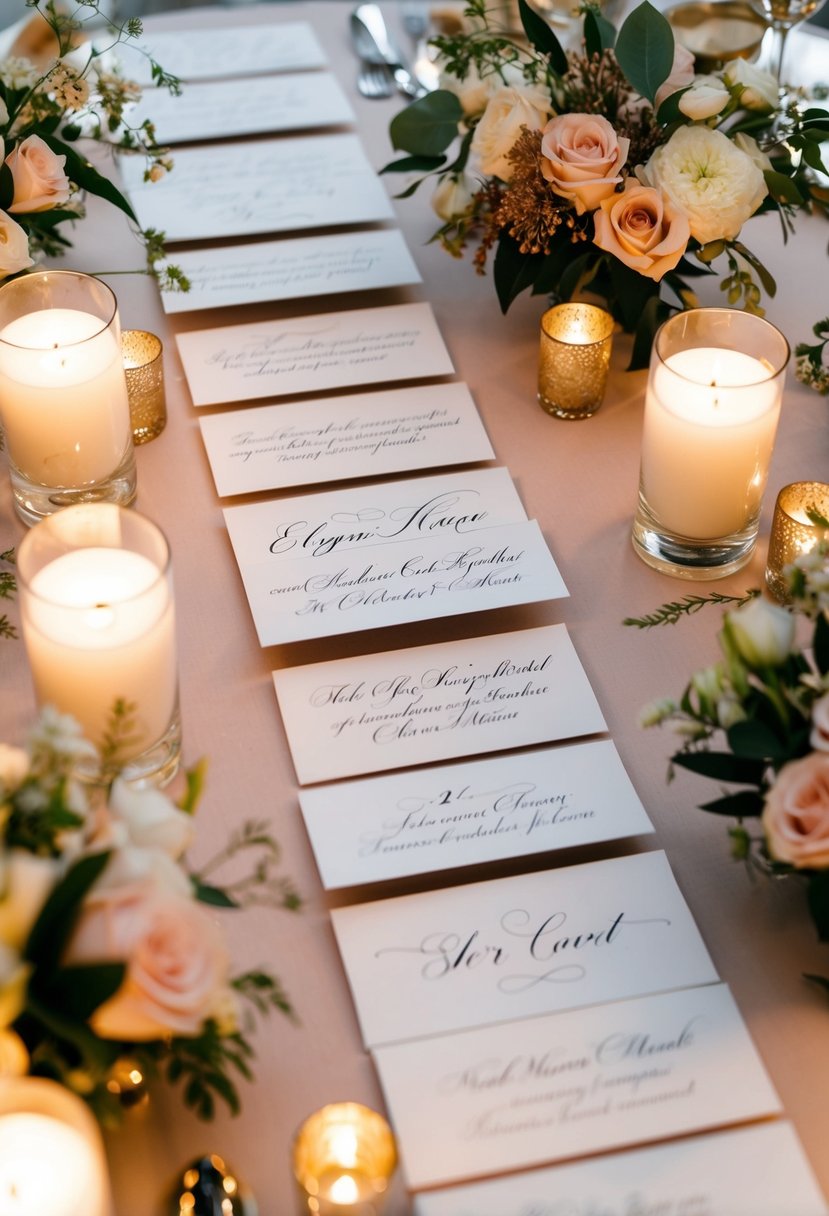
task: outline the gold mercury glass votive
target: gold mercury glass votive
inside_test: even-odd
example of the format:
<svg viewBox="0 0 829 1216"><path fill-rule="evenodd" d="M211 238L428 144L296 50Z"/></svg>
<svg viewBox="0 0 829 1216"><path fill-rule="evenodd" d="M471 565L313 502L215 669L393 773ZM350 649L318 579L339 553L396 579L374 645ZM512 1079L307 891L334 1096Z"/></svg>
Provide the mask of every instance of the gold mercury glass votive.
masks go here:
<svg viewBox="0 0 829 1216"><path fill-rule="evenodd" d="M310 1116L297 1131L293 1148L293 1168L301 1201L300 1211L311 1216L380 1216L390 1181L397 1165L397 1151L393 1134L386 1120L378 1113L358 1103L344 1102L325 1106Z"/></svg>
<svg viewBox="0 0 829 1216"><path fill-rule="evenodd" d="M151 332L138 330L125 330L122 334L122 350L133 438L133 444L138 445L151 441L163 431L167 418L163 363L163 348L161 340Z"/></svg>
<svg viewBox="0 0 829 1216"><path fill-rule="evenodd" d="M769 591L778 602L785 603L791 598L787 579L783 570L799 557L810 552L823 540L829 540L829 531L810 517L810 512L829 520L829 485L810 481L790 484L781 489L776 502L769 545L765 580Z"/></svg>
<svg viewBox="0 0 829 1216"><path fill-rule="evenodd" d="M538 377L538 401L547 412L557 417L568 419L589 418L601 405L605 390L612 346L613 318L603 309L587 303L564 303L552 307L542 315L541 326Z"/></svg>

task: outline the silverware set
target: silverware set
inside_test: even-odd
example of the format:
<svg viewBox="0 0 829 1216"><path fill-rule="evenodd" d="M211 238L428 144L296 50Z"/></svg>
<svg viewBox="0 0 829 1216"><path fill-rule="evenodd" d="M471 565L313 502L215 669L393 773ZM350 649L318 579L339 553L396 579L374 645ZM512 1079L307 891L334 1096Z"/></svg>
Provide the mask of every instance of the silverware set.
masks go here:
<svg viewBox="0 0 829 1216"><path fill-rule="evenodd" d="M397 92L409 100L420 98L437 85L436 72L426 53L426 36L428 24L425 14L411 7L404 15L404 26L412 41L417 58L414 70L408 65L404 55L390 35L380 8L374 3L365 3L355 8L350 16L350 29L352 44L361 61L357 82L359 92L365 97L374 99L388 97ZM418 72L418 65L424 66L424 76ZM432 70L425 74L425 64Z"/></svg>

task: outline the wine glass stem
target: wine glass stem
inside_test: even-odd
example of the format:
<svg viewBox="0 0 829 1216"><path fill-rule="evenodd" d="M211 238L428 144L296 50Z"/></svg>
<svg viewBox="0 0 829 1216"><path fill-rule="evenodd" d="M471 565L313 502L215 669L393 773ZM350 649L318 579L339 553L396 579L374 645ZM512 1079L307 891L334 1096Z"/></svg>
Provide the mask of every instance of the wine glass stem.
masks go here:
<svg viewBox="0 0 829 1216"><path fill-rule="evenodd" d="M774 25L773 30L774 38L772 54L772 65L778 84L781 88L785 88L785 79L783 74L785 50L790 26L786 25Z"/></svg>

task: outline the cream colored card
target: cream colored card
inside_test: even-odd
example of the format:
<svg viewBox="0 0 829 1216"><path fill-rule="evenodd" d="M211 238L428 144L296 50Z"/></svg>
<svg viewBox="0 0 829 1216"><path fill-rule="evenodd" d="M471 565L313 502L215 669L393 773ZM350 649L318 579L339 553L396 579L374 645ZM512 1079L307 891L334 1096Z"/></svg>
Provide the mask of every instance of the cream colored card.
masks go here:
<svg viewBox="0 0 829 1216"><path fill-rule="evenodd" d="M653 852L431 891L332 910L333 925L360 1022L364 1044L369 1048L458 1030L712 982L719 978L662 851Z"/></svg>
<svg viewBox="0 0 829 1216"><path fill-rule="evenodd" d="M322 781L593 734L605 730L604 719L563 624L281 669L272 675L300 785Z"/></svg>
<svg viewBox="0 0 829 1216"><path fill-rule="evenodd" d="M491 460L495 455L466 384L453 382L308 400L295 404L262 405L199 417L199 421L218 494L222 497L307 485L313 485Z"/></svg>
<svg viewBox="0 0 829 1216"><path fill-rule="evenodd" d="M234 80L226 80L184 84L179 97L162 88L146 89L131 118L134 125L149 120L154 124L157 140L163 144L188 143L246 135L260 135L282 131L295 131L354 122L354 113L338 81L329 72L305 72L274 76L252 77L241 84Z"/></svg>
<svg viewBox="0 0 829 1216"><path fill-rule="evenodd" d="M781 1121L696 1137L641 1150L625 1152L425 1194L415 1197L414 1216L785 1216L826 1216L827 1207L791 1124Z"/></svg>
<svg viewBox="0 0 829 1216"><path fill-rule="evenodd" d="M185 81L244 76L322 67L327 61L311 24L299 20L295 22L224 26L220 28L192 28L188 30L158 30L142 35L137 41L119 45L117 53L127 77L146 84L151 81L151 65L145 50L169 73ZM241 94L246 85L237 85Z"/></svg>
<svg viewBox="0 0 829 1216"><path fill-rule="evenodd" d="M202 330L177 335L176 339L195 407L295 394L336 390L346 387L440 376L454 371L430 305L419 303L338 312Z"/></svg>
<svg viewBox="0 0 829 1216"><path fill-rule="evenodd" d="M125 187L141 226L163 232L168 243L300 230L368 222L392 218L393 212L385 187L369 163L355 134L333 134L295 138L239 141L177 150L173 170L157 182L145 181L143 158L121 156L120 168Z"/></svg>
<svg viewBox="0 0 829 1216"><path fill-rule="evenodd" d="M466 763L414 769L391 775L314 787L300 791L300 803L324 886L331 889L376 882L649 833L652 826L610 739L487 758Z"/></svg>
<svg viewBox="0 0 829 1216"><path fill-rule="evenodd" d="M162 303L167 314L262 302L378 289L420 282L420 276L400 231L390 229L201 249L176 254L173 260L189 279L190 289L186 292L162 292Z"/></svg>
<svg viewBox="0 0 829 1216"><path fill-rule="evenodd" d="M415 1190L549 1163L573 1157L652 1142L778 1114L781 1105L726 985L708 985L432 1038L377 1049L374 1055L400 1148L406 1181Z"/></svg>

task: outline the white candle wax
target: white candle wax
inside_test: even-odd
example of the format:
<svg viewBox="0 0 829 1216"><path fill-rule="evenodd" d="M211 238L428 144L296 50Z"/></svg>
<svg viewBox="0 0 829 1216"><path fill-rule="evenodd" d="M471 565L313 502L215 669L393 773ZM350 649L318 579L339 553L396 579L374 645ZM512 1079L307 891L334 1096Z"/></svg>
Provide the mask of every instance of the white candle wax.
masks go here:
<svg viewBox="0 0 829 1216"><path fill-rule="evenodd" d="M99 547L67 552L42 568L32 579L23 617L26 645L40 704L50 703L79 719L88 738L98 743L109 721L115 701L120 698L136 705L136 739L124 754L124 759L141 752L164 736L174 712L176 697L176 653L173 604L166 578L149 559L130 550Z"/></svg>
<svg viewBox="0 0 829 1216"><path fill-rule="evenodd" d="M40 485L79 487L104 480L118 467L131 442L131 427L125 377L115 331L95 315L76 309L45 309L16 318L0 331L0 409L10 456L18 469L30 481Z"/></svg>
<svg viewBox="0 0 829 1216"><path fill-rule="evenodd" d="M677 352L652 369L647 389L642 450L642 486L649 506L661 526L683 537L700 540L715 539L741 531L757 515L765 485L779 415L782 392L782 377L770 379L774 369L763 361L737 351L715 348L695 348Z"/></svg>
<svg viewBox="0 0 829 1216"><path fill-rule="evenodd" d="M77 1129L45 1114L22 1112L0 1115L0 1216L87 1216L92 1211L99 1211L98 1200L102 1186L99 1162L91 1146Z"/></svg>

